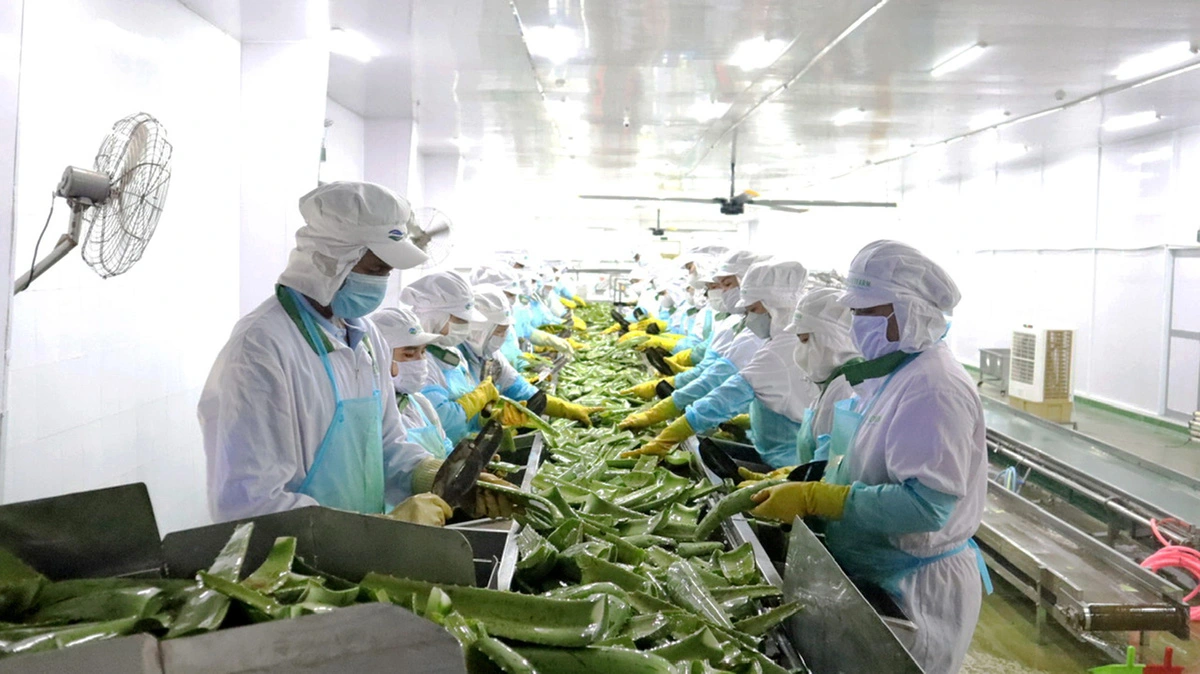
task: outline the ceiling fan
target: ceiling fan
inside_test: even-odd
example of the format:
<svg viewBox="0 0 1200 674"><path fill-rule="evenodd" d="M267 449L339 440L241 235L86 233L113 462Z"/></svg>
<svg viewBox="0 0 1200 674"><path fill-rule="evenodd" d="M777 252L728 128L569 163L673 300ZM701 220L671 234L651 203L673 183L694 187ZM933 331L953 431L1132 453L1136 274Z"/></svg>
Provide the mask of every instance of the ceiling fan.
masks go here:
<svg viewBox="0 0 1200 674"><path fill-rule="evenodd" d="M731 144L730 177L731 179L729 197L699 198L673 197L651 197L616 195L579 195L581 199L691 203L720 203L720 213L727 215L742 215L746 205L762 206L777 211L800 214L805 213L812 207L894 208L898 205L894 202L854 202L823 200L758 200L758 193L748 189L738 194L735 187L736 180L736 134Z"/></svg>

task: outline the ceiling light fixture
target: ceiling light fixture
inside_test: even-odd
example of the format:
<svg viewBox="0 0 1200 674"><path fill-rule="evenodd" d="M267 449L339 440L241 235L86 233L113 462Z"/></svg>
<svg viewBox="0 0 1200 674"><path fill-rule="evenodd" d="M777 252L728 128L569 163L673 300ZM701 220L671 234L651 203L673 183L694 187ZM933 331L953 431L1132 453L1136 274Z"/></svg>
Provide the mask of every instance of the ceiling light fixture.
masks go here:
<svg viewBox="0 0 1200 674"><path fill-rule="evenodd" d="M986 48L987 44L983 42L979 42L953 54L935 66L931 71L931 76L937 78L961 69L973 62L983 55Z"/></svg>
<svg viewBox="0 0 1200 674"><path fill-rule="evenodd" d="M867 116L867 112L861 108L849 108L836 114L832 119L834 125L840 127L865 120Z"/></svg>
<svg viewBox="0 0 1200 674"><path fill-rule="evenodd" d="M1129 160L1129 164L1140 166L1148 164L1169 161L1174 158L1174 151L1173 147L1164 147L1155 150L1139 153L1132 156Z"/></svg>
<svg viewBox="0 0 1200 674"><path fill-rule="evenodd" d="M768 66L775 62L787 47L789 41L781 39L774 39L768 40L762 36L739 42L727 63L743 70L757 70Z"/></svg>
<svg viewBox="0 0 1200 674"><path fill-rule="evenodd" d="M690 117L701 122L708 122L722 117L729 109L731 105L715 101L706 101L702 100L694 103L688 107L687 114Z"/></svg>
<svg viewBox="0 0 1200 674"><path fill-rule="evenodd" d="M969 125L971 129L981 129L995 125L1005 121L1009 116L1009 112L1002 110L992 110L972 116L969 121Z"/></svg>
<svg viewBox="0 0 1200 674"><path fill-rule="evenodd" d="M581 47L581 41L577 32L565 26L535 26L527 28L524 32L525 43L532 57L543 58L555 65L560 65L577 56Z"/></svg>
<svg viewBox="0 0 1200 674"><path fill-rule="evenodd" d="M329 35L329 47L330 51L353 59L362 63L366 63L381 55L381 50L370 40L365 36L357 31L340 28L331 28Z"/></svg>
<svg viewBox="0 0 1200 674"><path fill-rule="evenodd" d="M1103 123L1102 127L1105 131L1116 132L1147 126L1156 123L1161 119L1156 111L1150 110L1110 118Z"/></svg>
<svg viewBox="0 0 1200 674"><path fill-rule="evenodd" d="M1197 52L1189 42L1176 42L1130 58L1121 63L1113 73L1114 77L1120 81L1130 80L1159 71L1184 62L1194 57Z"/></svg>

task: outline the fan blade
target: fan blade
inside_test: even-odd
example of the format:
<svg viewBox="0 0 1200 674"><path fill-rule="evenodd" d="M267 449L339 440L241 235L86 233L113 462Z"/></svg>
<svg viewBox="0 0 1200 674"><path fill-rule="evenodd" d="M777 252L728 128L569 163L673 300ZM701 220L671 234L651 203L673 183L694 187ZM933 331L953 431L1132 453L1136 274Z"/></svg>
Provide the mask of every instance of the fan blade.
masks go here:
<svg viewBox="0 0 1200 674"><path fill-rule="evenodd" d="M897 207L897 203L893 202L854 202L811 200L756 200L752 203L759 205L765 205L813 207L853 207L868 208L872 207L891 208Z"/></svg>
<svg viewBox="0 0 1200 674"><path fill-rule="evenodd" d="M607 195L578 195L582 199L605 200L636 201L669 202L686 203L704 203L706 204L723 201L720 199L706 199L674 197L645 197L629 196Z"/></svg>
<svg viewBox="0 0 1200 674"><path fill-rule="evenodd" d="M765 207L776 211L800 214L808 213L810 209L797 208L772 204L765 204L762 202L749 202L753 205L765 206Z"/></svg>

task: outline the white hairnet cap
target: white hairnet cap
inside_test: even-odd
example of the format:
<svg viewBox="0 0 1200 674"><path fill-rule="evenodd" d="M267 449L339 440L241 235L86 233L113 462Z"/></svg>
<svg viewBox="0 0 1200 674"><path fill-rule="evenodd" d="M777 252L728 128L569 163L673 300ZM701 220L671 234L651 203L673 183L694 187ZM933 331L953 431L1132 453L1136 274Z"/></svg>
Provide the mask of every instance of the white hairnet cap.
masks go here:
<svg viewBox="0 0 1200 674"><path fill-rule="evenodd" d="M730 251L728 247L719 245L708 245L695 247L689 250L675 260L679 267L684 267L690 263L697 263L706 260L727 256Z"/></svg>
<svg viewBox="0 0 1200 674"><path fill-rule="evenodd" d="M290 254L287 266L279 279L279 283L293 288L324 305L329 305L353 267L369 250L394 269L407 269L426 262L429 258L409 240L408 224L412 218L412 210L407 201L383 186L364 182L334 182L316 188L300 198L299 209L306 224L296 232L296 247Z"/></svg>
<svg viewBox="0 0 1200 674"><path fill-rule="evenodd" d="M470 281L473 286L477 285L486 284L498 286L503 292L517 295L521 293L520 278L515 269L488 266L484 265L474 269L471 275Z"/></svg>
<svg viewBox="0 0 1200 674"><path fill-rule="evenodd" d="M378 328L382 336L391 348L422 346L430 344L438 339L439 335L424 331L417 316L406 307L381 309L369 317Z"/></svg>
<svg viewBox="0 0 1200 674"><path fill-rule="evenodd" d="M707 260L703 260L696 263L697 274L694 280L688 282L695 290L705 290L708 284L715 283L716 273L716 265Z"/></svg>
<svg viewBox="0 0 1200 674"><path fill-rule="evenodd" d="M738 276L739 282L753 264L769 259L768 255L762 255L746 250L740 250L734 252L727 257L717 269L714 273L714 277Z"/></svg>
<svg viewBox="0 0 1200 674"><path fill-rule="evenodd" d="M430 315L450 315L469 322L482 322L487 319L474 307L474 294L470 285L464 277L453 270L433 273L418 279L401 290L400 301L412 307L417 316Z"/></svg>
<svg viewBox="0 0 1200 674"><path fill-rule="evenodd" d="M838 332L849 334L851 323L851 313L850 308L838 302L843 293L838 288L816 288L800 298L795 310L792 321L786 328L787 332L796 334Z"/></svg>
<svg viewBox="0 0 1200 674"><path fill-rule="evenodd" d="M485 318L478 323L486 323L490 325L499 325L510 326L513 322L510 304L501 288L495 285L487 284L482 284L474 287L475 309Z"/></svg>
<svg viewBox="0 0 1200 674"><path fill-rule="evenodd" d="M768 260L754 264L749 268L741 282L740 300L735 308L744 309L760 301L768 308L786 310L790 315L803 291L808 270L798 261Z"/></svg>
<svg viewBox="0 0 1200 674"><path fill-rule="evenodd" d="M861 309L891 303L900 297L906 295L920 299L942 312L950 312L960 301L961 295L955 283L942 268L915 248L897 241L881 240L867 245L855 257L850 266L846 290L841 301L852 309Z"/></svg>

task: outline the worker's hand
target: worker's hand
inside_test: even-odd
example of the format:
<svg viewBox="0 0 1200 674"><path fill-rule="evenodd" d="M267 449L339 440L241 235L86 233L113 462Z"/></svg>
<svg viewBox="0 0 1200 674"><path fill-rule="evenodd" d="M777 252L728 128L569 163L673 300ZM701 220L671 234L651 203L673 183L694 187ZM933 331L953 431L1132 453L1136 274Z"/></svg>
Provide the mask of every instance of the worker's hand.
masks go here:
<svg viewBox="0 0 1200 674"><path fill-rule="evenodd" d="M487 378L472 391L455 400L463 409L465 414L468 419L475 417L489 403L499 399L499 393L489 377Z"/></svg>
<svg viewBox="0 0 1200 674"><path fill-rule="evenodd" d="M569 356L574 356L574 351L570 344L565 340L542 330L535 330L532 334L530 339L536 346L546 347Z"/></svg>
<svg viewBox="0 0 1200 674"><path fill-rule="evenodd" d="M409 523L438 527L443 526L448 518L452 516L453 510L443 499L431 493L421 493L410 497L397 506L385 516L388 518Z"/></svg>
<svg viewBox="0 0 1200 674"><path fill-rule="evenodd" d="M578 308L578 304L572 300L565 298L559 297L559 300L564 307L571 310Z"/></svg>
<svg viewBox="0 0 1200 674"><path fill-rule="evenodd" d="M588 407L569 402L553 396L547 396L547 402L545 410L545 414L552 417L569 419L589 427L591 426L590 414L606 409L602 407Z"/></svg>
<svg viewBox="0 0 1200 674"><path fill-rule="evenodd" d="M638 449L622 453L619 458L634 458L647 455L663 456L670 452L676 445L694 435L694 430L685 416L681 416L671 423L653 439Z"/></svg>
<svg viewBox="0 0 1200 674"><path fill-rule="evenodd" d="M668 397L647 410L629 415L618 424L618 429L622 430L646 428L660 422L679 416L680 412L674 403L672 398Z"/></svg>
<svg viewBox="0 0 1200 674"><path fill-rule="evenodd" d="M581 307L587 307L588 303L582 298L578 295L574 295L572 299Z"/></svg>
<svg viewBox="0 0 1200 674"><path fill-rule="evenodd" d="M578 332L586 332L587 328L587 323L577 316L572 316L572 328Z"/></svg>
<svg viewBox="0 0 1200 674"><path fill-rule="evenodd" d="M748 414L742 414L732 417L727 423L743 430L750 430L751 426L750 418Z"/></svg>
<svg viewBox="0 0 1200 674"><path fill-rule="evenodd" d="M767 479L767 474L753 471L744 467L738 467L738 475L745 481L750 482L755 482Z"/></svg>
<svg viewBox="0 0 1200 674"><path fill-rule="evenodd" d="M602 335L606 335L614 333L619 331L621 327L620 324L614 323L606 328L601 332Z"/></svg>
<svg viewBox="0 0 1200 674"><path fill-rule="evenodd" d="M627 396L632 395L644 400L652 400L656 395L656 388L660 381L664 381L663 377L641 383L626 389L619 391L619 395Z"/></svg>
<svg viewBox="0 0 1200 674"><path fill-rule="evenodd" d="M631 331L638 330L636 331L648 332L647 328L651 326L656 326L659 332L666 330L667 326L666 322L663 321L656 318L645 318L630 325Z"/></svg>
<svg viewBox="0 0 1200 674"><path fill-rule="evenodd" d="M835 485L822 482L789 482L761 490L752 496L753 503L758 504L750 513L755 516L766 519L772 519L790 523L796 517L816 516L836 520L842 517L846 500L851 492L850 485Z"/></svg>
<svg viewBox="0 0 1200 674"><path fill-rule="evenodd" d="M502 426L509 428L524 426L530 422L525 412L521 407L506 403L504 404L497 417Z"/></svg>
<svg viewBox="0 0 1200 674"><path fill-rule="evenodd" d="M648 336L644 331L631 329L619 338L617 342L619 344L626 344L633 340L640 338L647 338Z"/></svg>
<svg viewBox="0 0 1200 674"><path fill-rule="evenodd" d="M677 374L686 370L694 366L690 358L692 353L692 349L687 349L664 359L673 372Z"/></svg>
<svg viewBox="0 0 1200 674"><path fill-rule="evenodd" d="M517 508L506 495L485 489L475 489L475 500L474 507L469 514L474 517L499 518L511 517ZM490 473L484 472L479 475L479 481L508 486L512 487L512 484Z"/></svg>
<svg viewBox="0 0 1200 674"><path fill-rule="evenodd" d="M659 348L669 352L673 350L677 342L684 338L680 335L664 334L650 336L647 340L633 346L636 350L643 351L649 348Z"/></svg>
<svg viewBox="0 0 1200 674"><path fill-rule="evenodd" d="M567 338L566 341L571 346L573 350L578 351L585 350L589 348L586 344L572 338Z"/></svg>

